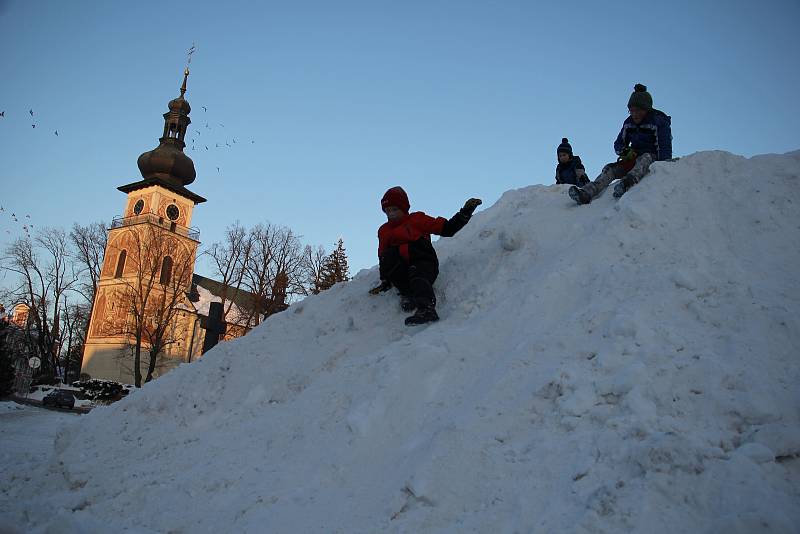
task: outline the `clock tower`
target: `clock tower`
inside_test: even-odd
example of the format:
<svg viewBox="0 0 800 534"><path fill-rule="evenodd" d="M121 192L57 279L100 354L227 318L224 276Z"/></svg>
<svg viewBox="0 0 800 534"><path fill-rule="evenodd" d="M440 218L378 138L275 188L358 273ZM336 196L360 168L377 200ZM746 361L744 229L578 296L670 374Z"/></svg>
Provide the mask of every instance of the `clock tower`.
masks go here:
<svg viewBox="0 0 800 534"><path fill-rule="evenodd" d="M85 345L82 372L96 378L133 383L134 371L125 353L131 344L132 287L141 290L143 277L150 276L153 291L161 293L162 303L173 274L181 277L172 284L175 293L188 294L191 289L193 268L199 241L199 231L191 227L193 207L207 200L186 188L195 180L196 174L193 161L183 152L191 108L184 98L189 72L186 68L179 96L168 103L168 110L164 115L164 129L157 148L139 155L137 164L142 176L141 180L117 188L127 195L123 214L114 219L109 230L104 260ZM180 352L193 351L191 346L182 346L178 335L167 347L181 360ZM188 266L188 276L178 274L177 264ZM149 309L145 301L141 308ZM147 359L142 357L141 367Z"/></svg>

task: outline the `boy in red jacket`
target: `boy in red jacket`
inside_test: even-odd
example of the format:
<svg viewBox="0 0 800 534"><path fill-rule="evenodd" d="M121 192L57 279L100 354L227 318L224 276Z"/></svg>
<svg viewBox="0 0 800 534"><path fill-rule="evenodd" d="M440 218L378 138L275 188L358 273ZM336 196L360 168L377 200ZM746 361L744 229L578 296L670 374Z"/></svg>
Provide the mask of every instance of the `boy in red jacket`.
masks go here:
<svg viewBox="0 0 800 534"><path fill-rule="evenodd" d="M388 189L381 201L381 206L388 219L378 230L379 246L378 250L381 284L369 292L376 295L395 286L401 295L401 307L406 313L416 309L415 314L405 319L405 325L416 325L439 320L435 307L436 301L432 286L439 273L438 258L431 242L430 234L451 237L467 224L481 200L472 197L449 221L443 217L433 218L422 212L409 213L410 205L406 192L399 186Z"/></svg>

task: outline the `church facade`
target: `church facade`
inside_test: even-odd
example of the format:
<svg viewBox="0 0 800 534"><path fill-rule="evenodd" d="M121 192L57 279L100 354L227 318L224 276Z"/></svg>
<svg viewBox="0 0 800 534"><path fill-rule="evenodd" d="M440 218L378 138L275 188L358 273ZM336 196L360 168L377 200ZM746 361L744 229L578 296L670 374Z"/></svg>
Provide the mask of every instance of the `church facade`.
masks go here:
<svg viewBox="0 0 800 534"><path fill-rule="evenodd" d="M185 187L194 182L196 175L193 161L183 152L191 108L184 97L189 72L186 68L179 97L170 101L158 147L141 155L137 163L143 179L117 188L127 196L122 216L114 219L108 232L107 244L85 346L81 372L94 378L133 383L157 377L183 362L190 362L219 339L228 339L246 334L259 312L258 300L249 293L231 288L194 273L200 232L191 226L194 208L207 200ZM138 360L139 380L135 380Z"/></svg>

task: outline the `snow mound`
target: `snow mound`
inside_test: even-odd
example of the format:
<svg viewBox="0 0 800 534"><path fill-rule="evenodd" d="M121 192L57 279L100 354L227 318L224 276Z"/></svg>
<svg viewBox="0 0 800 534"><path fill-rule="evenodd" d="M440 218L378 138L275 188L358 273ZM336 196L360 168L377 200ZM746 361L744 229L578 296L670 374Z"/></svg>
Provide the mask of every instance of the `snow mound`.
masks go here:
<svg viewBox="0 0 800 534"><path fill-rule="evenodd" d="M723 152L703 152L669 163L655 163L649 176L617 202L608 193L588 206L578 207L566 195L566 186L533 186L507 192L494 206L479 213L456 237L437 242L442 274L436 284L441 322L423 328L406 328L394 294L366 295L378 276L375 268L275 316L245 338L224 343L195 363L183 366L111 407L97 409L58 435L54 457L34 481L5 492L0 503L11 523L36 531L221 532L796 532L800 519L800 327L800 152L745 158Z"/></svg>

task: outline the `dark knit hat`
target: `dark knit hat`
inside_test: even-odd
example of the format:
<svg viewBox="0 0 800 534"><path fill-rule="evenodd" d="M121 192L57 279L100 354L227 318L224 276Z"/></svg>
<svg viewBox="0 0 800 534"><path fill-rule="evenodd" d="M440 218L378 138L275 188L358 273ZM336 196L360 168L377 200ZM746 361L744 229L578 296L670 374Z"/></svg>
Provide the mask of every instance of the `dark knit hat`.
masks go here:
<svg viewBox="0 0 800 534"><path fill-rule="evenodd" d="M409 213L410 205L408 197L405 191L398 185L387 190L381 200L381 209L383 210L390 206L401 208L405 213Z"/></svg>
<svg viewBox="0 0 800 534"><path fill-rule="evenodd" d="M628 104L628 108L635 107L648 111L653 108L653 100L645 85L639 84L635 84L634 91L631 95Z"/></svg>
<svg viewBox="0 0 800 534"><path fill-rule="evenodd" d="M568 138L564 137L566 138L562 138L562 142L561 143L558 147L557 149L557 153L564 152L570 155L571 156L573 156L573 151L571 146L568 141Z"/></svg>

